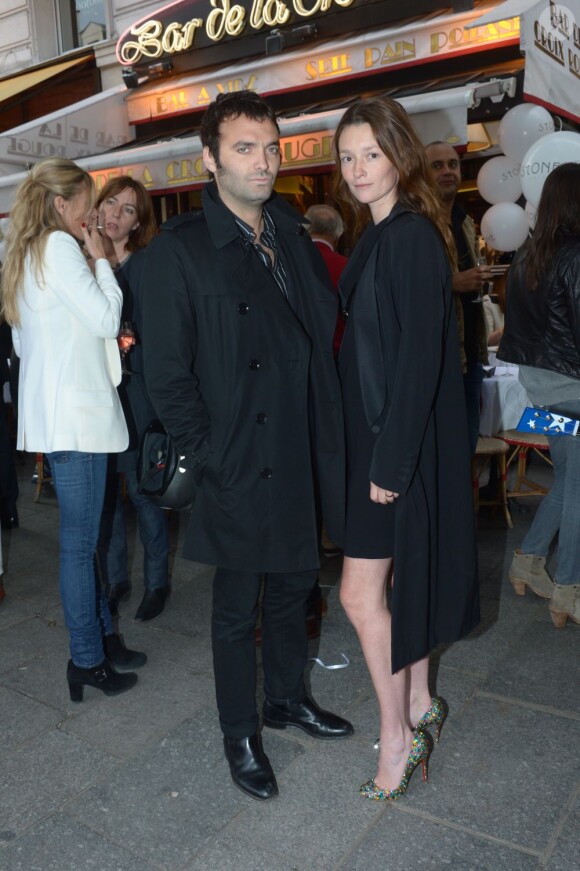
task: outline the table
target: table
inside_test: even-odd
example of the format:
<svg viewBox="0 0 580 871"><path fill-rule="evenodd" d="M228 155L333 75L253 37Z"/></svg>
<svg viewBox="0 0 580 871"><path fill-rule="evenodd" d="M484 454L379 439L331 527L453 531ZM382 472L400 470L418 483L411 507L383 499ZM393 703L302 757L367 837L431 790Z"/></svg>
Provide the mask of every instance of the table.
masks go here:
<svg viewBox="0 0 580 871"><path fill-rule="evenodd" d="M482 405L480 419L480 435L489 437L506 430L514 429L517 425L525 408L531 404L524 389L518 379L518 367L510 365L496 365L494 373L491 377L484 378L482 389Z"/></svg>

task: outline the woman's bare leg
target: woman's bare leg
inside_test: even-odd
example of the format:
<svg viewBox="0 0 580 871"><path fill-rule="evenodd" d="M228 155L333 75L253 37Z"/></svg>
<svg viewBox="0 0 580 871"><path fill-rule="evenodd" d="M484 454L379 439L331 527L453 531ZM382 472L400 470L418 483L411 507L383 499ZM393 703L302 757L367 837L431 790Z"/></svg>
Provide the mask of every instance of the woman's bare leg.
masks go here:
<svg viewBox="0 0 580 871"><path fill-rule="evenodd" d="M409 668L392 675L391 670L391 616L385 601L385 590L387 578L391 567L392 559L370 560L345 557L340 592L341 602L358 635L378 700L380 715L380 751L375 781L382 789L393 789L398 786L402 777L413 738L408 722L408 706Z"/></svg>
<svg viewBox="0 0 580 871"><path fill-rule="evenodd" d="M423 715L431 707L431 695L429 691L428 680L429 658L425 657L409 666L408 671L409 680L408 699L409 708L408 715L408 721L411 727L415 727Z"/></svg>

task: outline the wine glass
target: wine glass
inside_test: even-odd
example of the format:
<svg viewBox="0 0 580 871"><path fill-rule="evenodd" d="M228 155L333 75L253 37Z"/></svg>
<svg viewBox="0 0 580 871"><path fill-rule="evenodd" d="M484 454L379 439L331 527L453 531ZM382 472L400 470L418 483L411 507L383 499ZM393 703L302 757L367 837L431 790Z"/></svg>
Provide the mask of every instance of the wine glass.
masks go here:
<svg viewBox="0 0 580 871"><path fill-rule="evenodd" d="M121 368L122 374L131 374L131 373L126 364L126 356L130 349L136 342L135 335L130 321L123 321L121 324L117 339L121 357L122 369Z"/></svg>
<svg viewBox="0 0 580 871"><path fill-rule="evenodd" d="M471 302L481 304L485 295L490 292L493 287L493 283L488 281L482 283L479 289L476 297L471 300ZM487 260L485 254L480 254L476 259L476 267L488 267Z"/></svg>

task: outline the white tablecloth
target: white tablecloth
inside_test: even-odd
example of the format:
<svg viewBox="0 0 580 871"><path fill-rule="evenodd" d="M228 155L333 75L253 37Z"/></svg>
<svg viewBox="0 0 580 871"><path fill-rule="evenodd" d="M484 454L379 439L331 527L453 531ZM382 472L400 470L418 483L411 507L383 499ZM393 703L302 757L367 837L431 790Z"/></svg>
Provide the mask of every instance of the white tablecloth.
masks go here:
<svg viewBox="0 0 580 871"><path fill-rule="evenodd" d="M526 392L518 380L518 366L496 366L494 375L484 379L482 387L482 404L480 420L480 435L485 436L492 436L502 431L515 428L520 419L525 407L530 405Z"/></svg>

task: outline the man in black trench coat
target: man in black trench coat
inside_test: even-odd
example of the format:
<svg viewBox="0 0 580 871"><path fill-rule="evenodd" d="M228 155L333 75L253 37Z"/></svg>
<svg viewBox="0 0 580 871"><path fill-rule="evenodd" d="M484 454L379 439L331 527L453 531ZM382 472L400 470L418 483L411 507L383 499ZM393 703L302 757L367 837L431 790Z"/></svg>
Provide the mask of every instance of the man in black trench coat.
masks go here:
<svg viewBox="0 0 580 871"><path fill-rule="evenodd" d="M325 526L333 542L342 542L344 515L344 454L340 391L331 350L337 303L323 265L297 213L272 191L280 164L279 129L272 109L252 91L224 94L208 107L201 125L204 164L213 178L203 191L203 210L171 219L148 247L143 275L145 374L149 394L160 418L196 475L198 487L187 533L184 556L217 567L213 585L212 638L217 701L225 752L235 784L252 797L266 800L278 793L274 774L262 746L256 702L255 628L262 580L262 654L265 682L264 725L274 728L298 727L317 739L342 738L353 733L350 722L321 709L306 694L303 674L307 659L306 601L317 576L318 556L315 492L319 495Z"/></svg>

